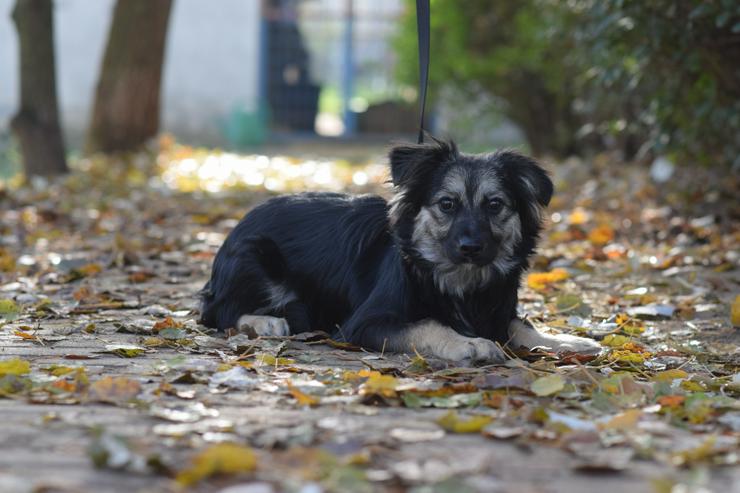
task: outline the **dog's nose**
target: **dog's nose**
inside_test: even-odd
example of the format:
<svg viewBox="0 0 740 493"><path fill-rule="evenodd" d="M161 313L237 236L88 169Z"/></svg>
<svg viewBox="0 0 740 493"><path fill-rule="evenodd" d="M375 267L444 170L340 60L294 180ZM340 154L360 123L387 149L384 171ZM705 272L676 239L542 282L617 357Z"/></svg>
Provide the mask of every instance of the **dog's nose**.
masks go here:
<svg viewBox="0 0 740 493"><path fill-rule="evenodd" d="M480 241L469 237L464 237L459 241L458 245L458 249L460 253L464 256L469 257L474 257L482 251L483 247Z"/></svg>

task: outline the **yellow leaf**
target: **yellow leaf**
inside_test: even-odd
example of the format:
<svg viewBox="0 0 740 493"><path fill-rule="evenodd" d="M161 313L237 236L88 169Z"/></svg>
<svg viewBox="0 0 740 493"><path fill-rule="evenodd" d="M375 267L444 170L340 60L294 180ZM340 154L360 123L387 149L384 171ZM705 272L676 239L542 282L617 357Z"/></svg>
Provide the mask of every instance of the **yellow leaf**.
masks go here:
<svg viewBox="0 0 740 493"><path fill-rule="evenodd" d="M369 377L362 386L360 390L361 394L366 395L380 395L384 397L396 397L396 388L398 385L398 381L395 377L388 375L384 375L377 371L371 371L363 370L358 372L361 376L364 371Z"/></svg>
<svg viewBox="0 0 740 493"><path fill-rule="evenodd" d="M231 443L222 443L207 448L194 457L189 468L182 471L177 475L176 480L181 486L188 486L215 475L230 475L250 472L254 470L257 461L256 456L251 448Z"/></svg>
<svg viewBox="0 0 740 493"><path fill-rule="evenodd" d="M565 383L563 379L560 375L554 374L549 376L539 378L532 383L530 389L538 396L545 396L557 393L564 388Z"/></svg>
<svg viewBox="0 0 740 493"><path fill-rule="evenodd" d="M731 319L732 325L736 327L740 327L740 295L737 295L732 305L731 310Z"/></svg>
<svg viewBox="0 0 740 493"><path fill-rule="evenodd" d="M20 337L25 340L28 340L36 342L40 342L40 340L38 336L24 332L20 330L17 330L13 332L14 335Z"/></svg>
<svg viewBox="0 0 740 493"><path fill-rule="evenodd" d="M294 363L295 361L291 359L285 358L276 357L272 355L265 353L255 354L255 362L259 363L262 365L272 366L285 365L289 365Z"/></svg>
<svg viewBox="0 0 740 493"><path fill-rule="evenodd" d="M0 299L0 321L4 320L9 321L15 320L20 314L21 309L13 300L7 299Z"/></svg>
<svg viewBox="0 0 740 493"><path fill-rule="evenodd" d="M645 331L645 326L641 321L631 318L626 314L622 313L617 315L615 322L619 325L619 327L622 331L629 335L635 336L640 334Z"/></svg>
<svg viewBox="0 0 740 493"><path fill-rule="evenodd" d="M442 417L437 420L437 424L446 430L455 433L478 433L487 425L492 421L492 417L484 415L475 415L468 418L461 418L455 411L450 411Z"/></svg>
<svg viewBox="0 0 740 493"><path fill-rule="evenodd" d="M159 337L145 337L142 342L144 346L149 347L156 347L161 346L165 344L165 340L163 338Z"/></svg>
<svg viewBox="0 0 740 493"><path fill-rule="evenodd" d="M602 246L608 243L614 239L614 230L610 226L606 225L600 225L589 232L588 236L588 240L594 245L598 246Z"/></svg>
<svg viewBox="0 0 740 493"><path fill-rule="evenodd" d="M11 375L19 375L26 374L30 372L30 363L25 360L17 358L0 361L0 376Z"/></svg>
<svg viewBox="0 0 740 493"><path fill-rule="evenodd" d="M681 387L685 390L697 392L701 392L705 390L704 386L703 386L698 382L690 380L686 380L682 382L681 383Z"/></svg>
<svg viewBox="0 0 740 493"><path fill-rule="evenodd" d="M603 430L613 429L618 430L624 430L634 428L642 414L642 411L638 409L630 409L613 417L605 423L599 425L599 428Z"/></svg>
<svg viewBox="0 0 740 493"><path fill-rule="evenodd" d="M527 279L527 284L531 289L538 290L544 290L549 285L566 279L570 276L565 269L557 268L548 272L537 272L528 274Z"/></svg>
<svg viewBox="0 0 740 493"><path fill-rule="evenodd" d="M301 391L292 385L292 383L288 382L288 388L291 395L295 398L299 405L304 406L314 406L319 404L319 398L307 394Z"/></svg>
<svg viewBox="0 0 740 493"><path fill-rule="evenodd" d="M602 342L603 345L611 347L621 347L626 343L630 341L630 338L622 335L616 334L610 334L605 336Z"/></svg>
<svg viewBox="0 0 740 493"><path fill-rule="evenodd" d="M627 350L614 350L609 355L609 359L614 362L625 363L639 364L643 364L645 360L646 355L649 355L649 353L637 353Z"/></svg>
<svg viewBox="0 0 740 493"><path fill-rule="evenodd" d="M652 380L662 382L669 382L676 379L682 379L688 376L687 372L679 369L671 369L663 371L657 373L652 376Z"/></svg>
<svg viewBox="0 0 740 493"><path fill-rule="evenodd" d="M67 374L72 373L76 370L76 368L67 366L59 365L53 365L46 369L50 375L55 376L62 376Z"/></svg>
<svg viewBox="0 0 740 493"><path fill-rule="evenodd" d="M575 225L579 225L583 224L588 221L588 215L583 208L578 207L574 209L568 217L568 223Z"/></svg>

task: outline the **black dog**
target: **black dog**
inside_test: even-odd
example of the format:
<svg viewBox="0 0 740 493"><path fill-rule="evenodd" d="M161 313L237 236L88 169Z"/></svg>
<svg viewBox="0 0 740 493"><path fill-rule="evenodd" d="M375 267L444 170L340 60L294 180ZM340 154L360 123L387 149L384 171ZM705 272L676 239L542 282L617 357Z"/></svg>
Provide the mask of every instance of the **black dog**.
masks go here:
<svg viewBox="0 0 740 493"><path fill-rule="evenodd" d="M247 214L222 245L214 261L212 277L203 290L202 323L215 328L253 329L258 335L285 335L324 328L337 338L374 350L423 353L458 361L501 361L505 357L497 343L528 347L543 346L558 351L599 351L597 342L572 336L542 334L517 318L517 290L541 228L543 208L549 203L554 188L546 172L532 159L508 150L487 155L460 154L454 144L437 141L431 144L397 146L390 151L391 175L397 192L390 203L375 195L353 196L330 193L310 193L273 198Z"/></svg>

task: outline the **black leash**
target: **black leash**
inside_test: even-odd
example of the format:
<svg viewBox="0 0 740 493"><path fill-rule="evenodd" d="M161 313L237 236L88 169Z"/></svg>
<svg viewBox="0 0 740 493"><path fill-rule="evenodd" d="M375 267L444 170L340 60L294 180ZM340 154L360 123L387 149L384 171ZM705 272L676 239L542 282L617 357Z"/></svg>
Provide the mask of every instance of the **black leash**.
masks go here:
<svg viewBox="0 0 740 493"><path fill-rule="evenodd" d="M417 24L419 59L419 92L420 114L420 121L418 139L419 144L424 143L424 128L425 108L429 70L430 38L430 4L429 0L416 0Z"/></svg>

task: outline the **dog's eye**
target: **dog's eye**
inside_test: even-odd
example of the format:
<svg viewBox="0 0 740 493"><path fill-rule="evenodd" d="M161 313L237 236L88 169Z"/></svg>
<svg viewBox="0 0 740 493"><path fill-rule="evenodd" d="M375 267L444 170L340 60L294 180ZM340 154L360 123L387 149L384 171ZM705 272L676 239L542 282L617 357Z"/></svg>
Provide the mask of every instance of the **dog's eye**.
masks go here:
<svg viewBox="0 0 740 493"><path fill-rule="evenodd" d="M501 199L497 198L493 198L488 201L488 207L490 211L496 213L500 211L503 207L504 203Z"/></svg>
<svg viewBox="0 0 740 493"><path fill-rule="evenodd" d="M455 202L453 199L445 197L441 199L438 203L440 210L444 212L450 212L454 210L455 208Z"/></svg>

